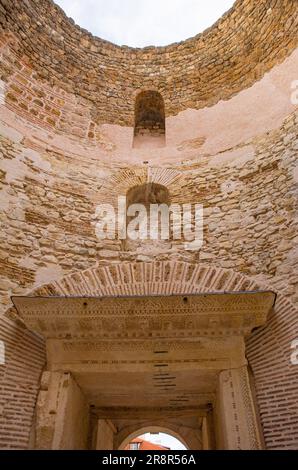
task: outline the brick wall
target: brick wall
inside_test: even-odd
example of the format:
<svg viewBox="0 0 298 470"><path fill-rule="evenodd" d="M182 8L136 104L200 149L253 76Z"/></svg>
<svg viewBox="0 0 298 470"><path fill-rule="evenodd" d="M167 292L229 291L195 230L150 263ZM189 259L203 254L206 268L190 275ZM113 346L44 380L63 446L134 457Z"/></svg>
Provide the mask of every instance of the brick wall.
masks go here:
<svg viewBox="0 0 298 470"><path fill-rule="evenodd" d="M272 450L276 449L293 450L298 450L298 405L297 401L298 381L298 366L291 365L291 344L298 336L298 318L297 311L286 298L278 297L274 312L271 314L267 325L254 333L247 343L247 355L255 377L257 396L267 449Z"/></svg>
<svg viewBox="0 0 298 470"><path fill-rule="evenodd" d="M5 364L0 366L0 449L24 449L28 448L30 434L41 373L45 363L45 357L44 342L40 338L22 327L18 326L12 321L2 316L0 319L0 335L1 339L5 344Z"/></svg>

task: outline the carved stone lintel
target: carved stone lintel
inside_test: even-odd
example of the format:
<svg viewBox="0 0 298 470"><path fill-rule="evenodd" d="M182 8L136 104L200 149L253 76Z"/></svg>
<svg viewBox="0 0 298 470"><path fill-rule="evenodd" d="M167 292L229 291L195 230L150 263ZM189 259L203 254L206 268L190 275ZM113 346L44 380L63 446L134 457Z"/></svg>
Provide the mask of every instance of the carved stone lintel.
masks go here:
<svg viewBox="0 0 298 470"><path fill-rule="evenodd" d="M177 338L208 336L215 336L248 335L252 329L265 324L267 316L274 303L275 295L271 292L250 292L242 293L209 294L187 295L130 297L73 298L53 297L12 297L19 316L25 323L27 327L41 334L47 339L84 338L118 339Z"/></svg>

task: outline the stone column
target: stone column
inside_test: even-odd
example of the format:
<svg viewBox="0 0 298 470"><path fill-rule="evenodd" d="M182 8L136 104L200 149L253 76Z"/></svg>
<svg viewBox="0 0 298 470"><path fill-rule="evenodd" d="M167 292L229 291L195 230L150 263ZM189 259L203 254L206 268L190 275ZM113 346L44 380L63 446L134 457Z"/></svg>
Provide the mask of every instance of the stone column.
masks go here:
<svg viewBox="0 0 298 470"><path fill-rule="evenodd" d="M217 420L217 448L223 450L261 450L263 447L263 442L251 389L247 367L243 366L242 368L227 370L220 373L219 378L216 408Z"/></svg>
<svg viewBox="0 0 298 470"><path fill-rule="evenodd" d="M117 431L113 425L109 420L98 420L97 432L96 449L97 450L113 450L114 448L114 435Z"/></svg>
<svg viewBox="0 0 298 470"><path fill-rule="evenodd" d="M38 398L36 409L36 443L35 448L45 450L83 450L87 449L87 441L89 421L89 416L88 407L84 396L81 390L69 373L51 372L44 372L41 382L41 389Z"/></svg>

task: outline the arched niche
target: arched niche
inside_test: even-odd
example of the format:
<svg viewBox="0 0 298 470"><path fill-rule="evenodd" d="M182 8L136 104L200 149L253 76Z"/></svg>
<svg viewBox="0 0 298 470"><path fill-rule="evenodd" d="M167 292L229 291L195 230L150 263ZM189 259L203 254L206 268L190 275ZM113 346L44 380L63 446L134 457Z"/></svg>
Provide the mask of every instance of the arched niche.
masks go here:
<svg viewBox="0 0 298 470"><path fill-rule="evenodd" d="M156 148L164 147L166 142L165 106L162 95L156 91L149 90L147 91L143 91L137 95L135 103L135 118L134 137L133 148L147 147Z"/></svg>
<svg viewBox="0 0 298 470"><path fill-rule="evenodd" d="M161 233L163 220L159 214L159 224L156 228L158 235L158 240L153 240L150 235L151 218L151 205L165 205L169 208L171 201L169 190L164 185L151 182L134 186L127 191L126 198L126 207L127 211L135 205L142 205L146 209L147 225L147 239L133 240L128 238L124 240L123 247L124 251L141 251L147 247L150 250L162 246L160 245L169 247L171 236L170 226L169 228L169 239L165 240L161 239ZM126 220L127 224L127 229L134 217L128 215Z"/></svg>

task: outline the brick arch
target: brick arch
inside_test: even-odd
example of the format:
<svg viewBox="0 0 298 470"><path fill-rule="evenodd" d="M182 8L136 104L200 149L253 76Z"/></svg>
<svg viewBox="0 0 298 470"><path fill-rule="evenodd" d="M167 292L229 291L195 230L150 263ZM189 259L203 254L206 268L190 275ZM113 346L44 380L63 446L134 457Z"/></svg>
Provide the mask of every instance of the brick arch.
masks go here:
<svg viewBox="0 0 298 470"><path fill-rule="evenodd" d="M76 272L66 276L61 279L37 288L29 295L40 296L90 296L151 295L192 294L206 292L230 292L249 291L272 288L272 286L258 283L246 275L230 270L204 264L193 264L185 262L160 261L150 263L124 263L105 266L97 266L81 272ZM283 295L278 295L274 310L271 314L266 325L253 333L247 340L247 356L254 375L257 397L266 445L268 449L295 449L298 438L298 415L296 403L298 384L297 366L292 366L290 362L291 352L291 342L298 337L298 312L290 301ZM280 431L276 430L276 422L280 423ZM33 415L34 405L34 400L31 404Z"/></svg>
<svg viewBox="0 0 298 470"><path fill-rule="evenodd" d="M248 277L235 271L211 266L204 264L194 264L185 262L157 261L150 263L122 263L100 267L96 266L81 272L76 272L66 276L61 279L35 289L32 294L39 296L93 296L124 295L167 295L183 293L190 294L205 292L228 292L250 291L264 288Z"/></svg>
<svg viewBox="0 0 298 470"><path fill-rule="evenodd" d="M104 201L105 203L109 203L117 207L118 195L126 195L131 188L148 183L153 183L165 186L170 193L175 193L175 202L183 202L184 194L183 189L178 189L183 186L184 175L175 169L151 167L150 168L137 166L139 167L132 167L120 170L105 181L97 196L97 201Z"/></svg>

